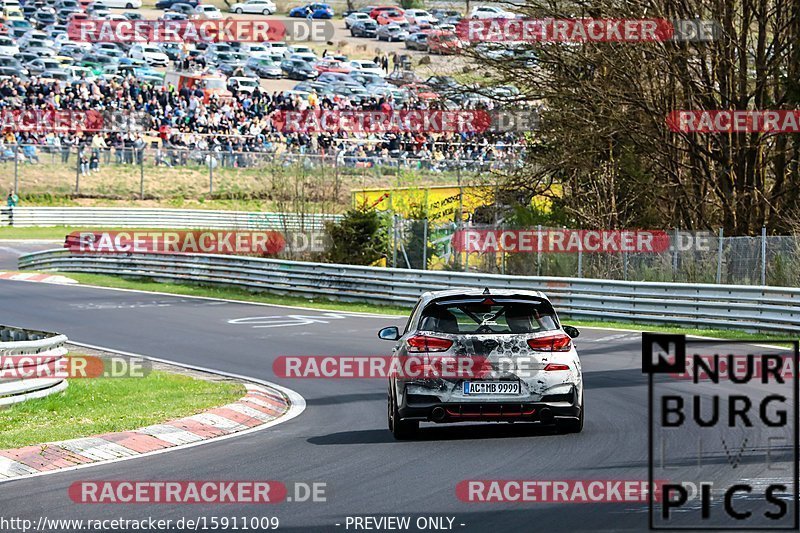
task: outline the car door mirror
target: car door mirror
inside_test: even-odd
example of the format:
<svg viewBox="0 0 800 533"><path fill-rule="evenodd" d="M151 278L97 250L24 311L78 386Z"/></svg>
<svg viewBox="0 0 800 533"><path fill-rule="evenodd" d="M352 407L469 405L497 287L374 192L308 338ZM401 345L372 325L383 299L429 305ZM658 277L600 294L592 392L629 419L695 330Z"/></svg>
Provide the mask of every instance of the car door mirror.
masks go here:
<svg viewBox="0 0 800 533"><path fill-rule="evenodd" d="M580 335L580 331L575 327L573 326L564 325L566 326L562 326L562 328L566 334L572 338L576 338Z"/></svg>
<svg viewBox="0 0 800 533"><path fill-rule="evenodd" d="M391 327L386 327L382 329L378 332L378 337L383 340L387 340L394 341L399 339L400 335L398 327L394 326L389 326Z"/></svg>

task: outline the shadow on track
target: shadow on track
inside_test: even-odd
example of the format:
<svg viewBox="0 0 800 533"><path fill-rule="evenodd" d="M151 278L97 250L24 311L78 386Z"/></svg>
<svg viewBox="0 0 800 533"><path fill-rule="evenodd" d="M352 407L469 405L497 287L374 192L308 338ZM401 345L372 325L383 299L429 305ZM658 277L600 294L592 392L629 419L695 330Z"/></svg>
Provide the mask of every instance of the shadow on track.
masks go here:
<svg viewBox="0 0 800 533"><path fill-rule="evenodd" d="M529 423L504 424L500 423L488 423L484 424L427 426L421 427L417 435L413 441L436 441L490 439L525 438L540 436L560 436L555 427ZM396 442L387 428L376 429L348 431L313 437L306 440L311 444L318 445L340 445L392 443Z"/></svg>

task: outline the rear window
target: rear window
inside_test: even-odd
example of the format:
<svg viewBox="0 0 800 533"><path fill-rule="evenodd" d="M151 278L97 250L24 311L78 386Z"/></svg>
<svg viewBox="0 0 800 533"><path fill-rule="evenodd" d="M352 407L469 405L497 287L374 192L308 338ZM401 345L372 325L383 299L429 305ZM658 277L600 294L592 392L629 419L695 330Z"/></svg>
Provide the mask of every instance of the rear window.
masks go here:
<svg viewBox="0 0 800 533"><path fill-rule="evenodd" d="M438 333L465 334L524 334L555 330L559 327L555 313L550 303L545 301L486 297L487 298L450 300L435 302L425 308L420 318L419 329Z"/></svg>

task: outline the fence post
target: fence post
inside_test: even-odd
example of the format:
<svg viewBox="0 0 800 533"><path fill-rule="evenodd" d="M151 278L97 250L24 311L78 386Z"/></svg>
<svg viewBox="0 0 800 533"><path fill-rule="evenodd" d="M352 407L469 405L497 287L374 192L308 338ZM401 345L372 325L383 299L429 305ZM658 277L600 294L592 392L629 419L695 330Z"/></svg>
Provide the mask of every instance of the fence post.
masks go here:
<svg viewBox="0 0 800 533"><path fill-rule="evenodd" d="M80 180L81 166L82 148L78 147L77 149L76 168L75 192L76 195L79 194Z"/></svg>
<svg viewBox="0 0 800 533"><path fill-rule="evenodd" d="M722 271L723 251L724 228L721 227L719 230L718 245L718 258L717 262L716 283L721 284Z"/></svg>
<svg viewBox="0 0 800 533"><path fill-rule="evenodd" d="M392 267L396 269L397 263L397 214L393 212L392 221L392 230L393 236L392 243L393 241L392 258Z"/></svg>
<svg viewBox="0 0 800 533"><path fill-rule="evenodd" d="M540 223L537 227L537 276L541 276L542 246L542 226Z"/></svg>
<svg viewBox="0 0 800 533"><path fill-rule="evenodd" d="M761 284L762 286L766 285L766 227L762 225L761 240Z"/></svg>
<svg viewBox="0 0 800 533"><path fill-rule="evenodd" d="M628 253L626 250L624 253L623 251L623 280L627 281L628 273L628 264L629 260Z"/></svg>
<svg viewBox="0 0 800 533"><path fill-rule="evenodd" d="M577 271L578 269L577 276L578 278L582 278L582 266L583 260L582 247L578 249L578 262Z"/></svg>
<svg viewBox="0 0 800 533"><path fill-rule="evenodd" d="M212 152L207 156L209 157L208 161L209 171L209 194L213 194L213 167L214 161L213 152Z"/></svg>
<svg viewBox="0 0 800 533"><path fill-rule="evenodd" d="M18 194L18 179L19 145L15 145L14 154L14 194Z"/></svg>
<svg viewBox="0 0 800 533"><path fill-rule="evenodd" d="M428 220L426 216L423 220L424 225L423 226L423 238L422 245L423 243L422 258L422 270L427 270L427 256L428 234Z"/></svg>
<svg viewBox="0 0 800 533"><path fill-rule="evenodd" d="M143 154L140 160L140 200L144 200L144 185L145 181L144 170L144 154Z"/></svg>
<svg viewBox="0 0 800 533"><path fill-rule="evenodd" d="M673 273L673 281L677 280L678 261L679 239L679 232L678 227L674 228L673 251L673 263L672 267Z"/></svg>

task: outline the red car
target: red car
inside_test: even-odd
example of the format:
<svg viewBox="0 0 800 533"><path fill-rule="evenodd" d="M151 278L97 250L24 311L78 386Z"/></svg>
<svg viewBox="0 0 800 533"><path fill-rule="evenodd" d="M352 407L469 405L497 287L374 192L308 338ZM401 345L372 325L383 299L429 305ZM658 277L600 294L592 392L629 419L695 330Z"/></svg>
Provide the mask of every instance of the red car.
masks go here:
<svg viewBox="0 0 800 533"><path fill-rule="evenodd" d="M323 59L315 64L313 67L321 73L326 72L347 73L352 72L353 69L344 63L340 61L331 59Z"/></svg>
<svg viewBox="0 0 800 533"><path fill-rule="evenodd" d="M410 83L401 87L412 95L421 100L436 100L440 98L439 94L433 91L431 87L427 85L419 83Z"/></svg>
<svg viewBox="0 0 800 533"><path fill-rule="evenodd" d="M382 12L378 14L376 20L379 25L385 25L389 24L396 23L406 22L403 12L396 10L388 10Z"/></svg>
<svg viewBox="0 0 800 533"><path fill-rule="evenodd" d="M429 53L445 55L458 54L463 48L463 44L456 34L451 32L446 32L436 31L430 33L427 40Z"/></svg>
<svg viewBox="0 0 800 533"><path fill-rule="evenodd" d="M403 9L398 6L381 6L375 8L369 12L369 16L377 21L377 17L384 12L389 11L396 11L403 15L405 13Z"/></svg>

